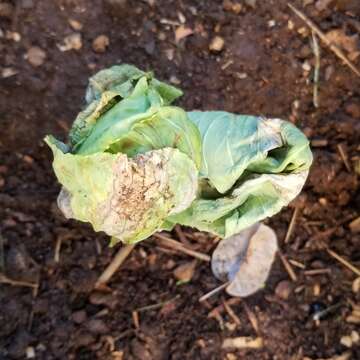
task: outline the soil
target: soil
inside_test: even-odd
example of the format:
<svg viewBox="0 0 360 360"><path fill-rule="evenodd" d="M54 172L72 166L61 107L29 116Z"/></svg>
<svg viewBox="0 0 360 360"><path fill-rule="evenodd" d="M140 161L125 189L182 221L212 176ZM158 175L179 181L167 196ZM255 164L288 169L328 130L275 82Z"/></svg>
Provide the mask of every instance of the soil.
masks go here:
<svg viewBox="0 0 360 360"><path fill-rule="evenodd" d="M311 34L301 20L294 15L283 0L233 1L153 0L144 1L108 0L19 0L15 2L0 0L0 176L0 268L9 279L39 284L38 289L0 284L0 359L25 359L35 355L37 359L278 359L328 359L345 353L347 359L360 359L359 341L348 348L339 340L355 331L357 325L349 321L353 304L360 304L360 293L351 290L356 275L340 263L325 250L326 245L359 269L360 263L359 230L348 225L359 216L360 195L358 191L360 120L360 79L327 48L322 46L319 88L319 107L314 107L312 73L315 60L311 45ZM278 257L265 288L254 295L230 305L240 321L239 326L220 305L230 298L223 292L202 303L197 302L202 295L219 285L206 262L197 262L189 282L179 283L174 276L174 269L193 260L186 255L162 250L151 238L138 245L111 281L107 292L93 292L94 283L118 249L109 249L107 237L78 222L65 220L56 207L56 198L59 188L51 167L52 155L41 139L49 132L65 140L69 126L82 107L88 77L100 69L122 62L153 70L158 78L175 83L185 91L179 104L187 109L215 109L289 119L306 132L312 141L315 160L306 186L301 196L281 213L267 221L277 232L283 256L301 264L291 263L298 279L292 282ZM310 1L291 2L314 20L324 32L341 28L350 37L359 36L360 4L358 0ZM222 349L223 339L238 336L263 337L263 348L250 350ZM198 251L211 253L216 244L205 235L185 228L192 247ZM176 43L174 32L182 22L194 32ZM289 243L283 241L295 207L300 209ZM224 49L210 51L208 46L216 35L224 40ZM330 309L326 317L314 322L311 311ZM60 262L54 260L55 244L61 238ZM64 51L64 38L74 33L82 34L71 38L70 49ZM138 323L132 312L142 307L160 303L158 307L138 311ZM219 305L218 317L208 317L209 313ZM360 57L348 52L360 69ZM254 329L249 312L257 319L258 329ZM305 271L324 268L316 275Z"/></svg>

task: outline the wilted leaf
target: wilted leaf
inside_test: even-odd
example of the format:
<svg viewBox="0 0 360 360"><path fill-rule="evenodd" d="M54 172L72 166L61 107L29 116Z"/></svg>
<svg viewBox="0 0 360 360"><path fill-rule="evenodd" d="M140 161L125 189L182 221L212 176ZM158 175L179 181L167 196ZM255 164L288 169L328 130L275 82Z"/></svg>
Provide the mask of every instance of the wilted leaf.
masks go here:
<svg viewBox="0 0 360 360"><path fill-rule="evenodd" d="M215 276L222 280L229 280L230 282L226 290L230 295L244 297L250 295L263 287L270 271L277 249L277 239L273 230L269 227L263 224L256 224L236 235L221 241L214 253L212 259L212 269Z"/></svg>

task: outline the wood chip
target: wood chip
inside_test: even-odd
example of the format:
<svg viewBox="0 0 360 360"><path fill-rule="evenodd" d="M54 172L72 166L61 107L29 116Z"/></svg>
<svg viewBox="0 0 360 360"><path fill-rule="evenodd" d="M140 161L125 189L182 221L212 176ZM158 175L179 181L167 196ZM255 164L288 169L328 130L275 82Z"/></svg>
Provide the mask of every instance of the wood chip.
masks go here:
<svg viewBox="0 0 360 360"><path fill-rule="evenodd" d="M180 25L175 31L175 42L178 43L183 39L193 34L193 30L185 25Z"/></svg>
<svg viewBox="0 0 360 360"><path fill-rule="evenodd" d="M249 337L238 337L234 338L228 338L224 339L222 346L223 349L259 349L263 347L264 343L262 338L260 337L255 338Z"/></svg>

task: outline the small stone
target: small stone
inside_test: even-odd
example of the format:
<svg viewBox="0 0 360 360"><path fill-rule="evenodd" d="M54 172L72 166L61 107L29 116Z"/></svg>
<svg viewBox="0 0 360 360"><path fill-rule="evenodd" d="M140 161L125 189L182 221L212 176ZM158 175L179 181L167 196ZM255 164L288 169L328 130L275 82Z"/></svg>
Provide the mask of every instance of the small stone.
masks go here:
<svg viewBox="0 0 360 360"><path fill-rule="evenodd" d="M161 42L162 41L166 40L166 33L165 33L161 31L158 33L158 38Z"/></svg>
<svg viewBox="0 0 360 360"><path fill-rule="evenodd" d="M247 73L241 72L242 73L237 72L236 74L235 72L235 75L237 78L242 80L247 78L248 77Z"/></svg>
<svg viewBox="0 0 360 360"><path fill-rule="evenodd" d="M360 231L360 217L359 217L349 223L349 227L352 233L359 233Z"/></svg>
<svg viewBox="0 0 360 360"><path fill-rule="evenodd" d="M236 355L232 353L228 353L226 356L226 360L237 360L237 356Z"/></svg>
<svg viewBox="0 0 360 360"><path fill-rule="evenodd" d="M86 324L87 329L92 333L98 335L103 335L110 332L110 330L103 320L97 319L90 319Z"/></svg>
<svg viewBox="0 0 360 360"><path fill-rule="evenodd" d="M302 65L303 70L307 72L310 72L311 70L311 64L310 66L309 62L305 61Z"/></svg>
<svg viewBox="0 0 360 360"><path fill-rule="evenodd" d="M4 78L8 78L13 76L17 74L19 72L16 69L8 67L9 68L6 68L2 69L1 73L1 77Z"/></svg>
<svg viewBox="0 0 360 360"><path fill-rule="evenodd" d="M315 5L316 9L321 12L322 11L326 10L329 6L334 0L318 0Z"/></svg>
<svg viewBox="0 0 360 360"><path fill-rule="evenodd" d="M295 25L294 26L294 22L292 20L288 20L288 28L289 30L293 30Z"/></svg>
<svg viewBox="0 0 360 360"><path fill-rule="evenodd" d="M73 30L78 31L82 30L83 26L80 22L74 19L70 19L68 20L69 24Z"/></svg>
<svg viewBox="0 0 360 360"><path fill-rule="evenodd" d="M224 0L223 3L223 9L226 11L232 11L233 4L232 1L228 0Z"/></svg>
<svg viewBox="0 0 360 360"><path fill-rule="evenodd" d="M232 10L235 14L240 14L240 11L241 13L243 7L242 4L238 3L234 4L233 3Z"/></svg>
<svg viewBox="0 0 360 360"><path fill-rule="evenodd" d="M115 309L117 304L117 299L111 294L104 293L100 292L95 292L93 293L92 293L89 299L90 303L94 305L105 305L105 306L110 308L111 309Z"/></svg>
<svg viewBox="0 0 360 360"><path fill-rule="evenodd" d="M57 45L60 51L65 52L65 51L74 50L80 50L82 47L82 41L81 34L79 33L74 33L65 37L64 40L63 45Z"/></svg>
<svg viewBox="0 0 360 360"><path fill-rule="evenodd" d="M190 262L188 262L181 265L177 267L174 271L174 275L176 279L183 282L187 282L191 280L194 274L195 269L196 265L196 260Z"/></svg>
<svg viewBox="0 0 360 360"><path fill-rule="evenodd" d="M75 337L75 347L84 347L88 346L93 343L94 343L96 339L95 338L93 335L87 332L80 332L82 333L78 333Z"/></svg>
<svg viewBox="0 0 360 360"><path fill-rule="evenodd" d="M32 359L36 357L35 351L34 347L30 346L29 345L26 349L26 358L28 359Z"/></svg>
<svg viewBox="0 0 360 360"><path fill-rule="evenodd" d="M16 41L14 42L19 42L21 41L21 37L20 33L16 32L8 31L6 33L6 39Z"/></svg>
<svg viewBox="0 0 360 360"><path fill-rule="evenodd" d="M360 336L358 332L354 330L351 333L351 339L353 343L358 343L360 339Z"/></svg>
<svg viewBox="0 0 360 360"><path fill-rule="evenodd" d="M340 343L343 345L349 348L353 347L352 346L352 340L350 336L343 336L342 338L341 336Z"/></svg>
<svg viewBox="0 0 360 360"><path fill-rule="evenodd" d="M30 48L29 49L26 54L26 58L27 60L32 66L37 67L41 66L45 61L46 57L46 52L39 47L35 46Z"/></svg>
<svg viewBox="0 0 360 360"><path fill-rule="evenodd" d="M215 36L212 40L209 46L210 51L216 52L220 52L223 50L225 43L224 39L223 38L219 36Z"/></svg>
<svg viewBox="0 0 360 360"><path fill-rule="evenodd" d="M181 84L181 81L174 75L172 75L169 80L172 84L177 85Z"/></svg>
<svg viewBox="0 0 360 360"><path fill-rule="evenodd" d="M1 2L0 5L0 17L9 18L11 18L14 12L14 7L11 3L5 2Z"/></svg>
<svg viewBox="0 0 360 360"><path fill-rule="evenodd" d="M276 25L276 21L274 20L269 20L268 23L268 27L271 28L275 27Z"/></svg>
<svg viewBox="0 0 360 360"><path fill-rule="evenodd" d="M290 282L286 280L279 282L275 289L275 294L280 298L284 300L288 300L292 290L292 287Z"/></svg>
<svg viewBox="0 0 360 360"><path fill-rule="evenodd" d="M360 104L358 103L352 102L345 105L345 112L355 118L360 120Z"/></svg>
<svg viewBox="0 0 360 360"><path fill-rule="evenodd" d="M32 0L22 0L21 2L21 6L23 9L27 9L28 10L33 8L34 6L34 1Z"/></svg>
<svg viewBox="0 0 360 360"><path fill-rule="evenodd" d="M245 4L250 7L254 9L256 9L257 5L257 0L245 0Z"/></svg>
<svg viewBox="0 0 360 360"><path fill-rule="evenodd" d="M352 290L356 295L359 292L360 288L360 277L359 277L355 279L352 284Z"/></svg>
<svg viewBox="0 0 360 360"><path fill-rule="evenodd" d="M236 14L238 14L242 11L243 5L239 3L233 3L232 1L228 0L224 0L223 3L223 9L226 11L232 12Z"/></svg>
<svg viewBox="0 0 360 360"><path fill-rule="evenodd" d="M321 292L321 288L319 284L317 283L316 283L313 288L313 294L316 298L317 297L319 296Z"/></svg>
<svg viewBox="0 0 360 360"><path fill-rule="evenodd" d="M72 315L72 319L75 323L80 324L86 321L87 319L87 314L85 310L81 310L74 312Z"/></svg>
<svg viewBox="0 0 360 360"><path fill-rule="evenodd" d="M104 53L109 45L110 44L110 40L108 36L104 35L99 35L93 40L92 45L93 50L98 53Z"/></svg>

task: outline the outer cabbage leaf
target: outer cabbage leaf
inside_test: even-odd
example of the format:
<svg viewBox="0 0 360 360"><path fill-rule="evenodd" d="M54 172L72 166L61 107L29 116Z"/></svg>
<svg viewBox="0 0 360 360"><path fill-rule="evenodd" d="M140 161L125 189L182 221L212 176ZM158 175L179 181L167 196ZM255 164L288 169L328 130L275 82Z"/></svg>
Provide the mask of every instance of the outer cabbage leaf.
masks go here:
<svg viewBox="0 0 360 360"><path fill-rule="evenodd" d="M182 95L181 90L161 82L154 78L151 72L146 73L131 65L123 64L102 70L89 79L89 85L86 92L86 97L87 105L86 109L79 114L74 122L69 134L70 142L74 152L77 152L79 148L91 133L99 118L114 106L130 97L134 99L123 106L129 112L128 116L139 114L147 110L151 106L159 106L168 105L178 97Z"/></svg>
<svg viewBox="0 0 360 360"><path fill-rule="evenodd" d="M230 190L246 170L261 173L276 173L294 171L300 171L308 169L312 161L312 157L307 138L293 125L279 119L268 119L252 116L231 114L223 111L193 111L188 113L189 117L199 129L202 139L202 161L201 176L209 180L210 185L223 194Z"/></svg>
<svg viewBox="0 0 360 360"><path fill-rule="evenodd" d="M202 231L206 231L214 233L223 238L227 238L235 234L257 222L273 215L280 211L282 207L287 205L290 201L298 195L302 188L309 172L305 170L299 173L287 174L255 174L245 179L235 187L229 194L216 199L205 199L199 198L194 201L191 207L179 214L170 217L165 220L174 224L178 223L184 225L196 228Z"/></svg>
<svg viewBox="0 0 360 360"><path fill-rule="evenodd" d="M236 115L223 112L196 112L188 113L189 117L199 128L202 139L202 165L200 173L200 195L193 203L191 207L184 212L168 218L167 222L178 223L214 233L226 238L235 234L257 222L278 212L294 198L298 195L304 185L312 160L312 156L307 139L294 125L278 119L264 119L251 116Z"/></svg>
<svg viewBox="0 0 360 360"><path fill-rule="evenodd" d="M63 189L59 196L58 203L65 216L86 222L90 222L96 231L102 231L126 243L132 243L145 239L153 233L162 229L162 225L168 216L182 211L189 207L196 196L198 172L194 163L189 157L176 149L166 148L141 154L131 159L124 154L99 153L88 155L81 155L62 152L66 148L52 137L47 137L46 141L53 151L54 157L53 167L59 182L63 185Z"/></svg>

